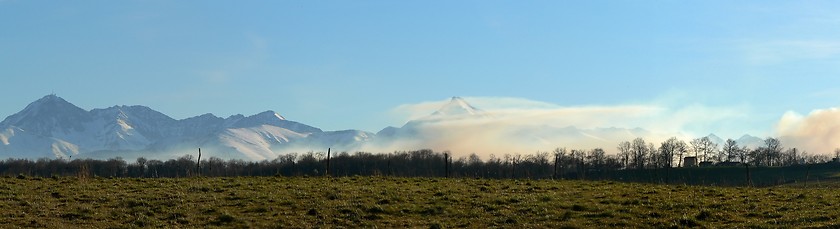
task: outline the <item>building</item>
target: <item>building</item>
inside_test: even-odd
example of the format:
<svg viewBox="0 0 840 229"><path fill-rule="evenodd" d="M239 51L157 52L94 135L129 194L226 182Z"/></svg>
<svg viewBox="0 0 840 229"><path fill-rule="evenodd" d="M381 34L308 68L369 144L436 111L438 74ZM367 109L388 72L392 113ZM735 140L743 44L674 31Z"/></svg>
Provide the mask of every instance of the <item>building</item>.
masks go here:
<svg viewBox="0 0 840 229"><path fill-rule="evenodd" d="M683 167L697 167L697 157L684 157L683 160Z"/></svg>

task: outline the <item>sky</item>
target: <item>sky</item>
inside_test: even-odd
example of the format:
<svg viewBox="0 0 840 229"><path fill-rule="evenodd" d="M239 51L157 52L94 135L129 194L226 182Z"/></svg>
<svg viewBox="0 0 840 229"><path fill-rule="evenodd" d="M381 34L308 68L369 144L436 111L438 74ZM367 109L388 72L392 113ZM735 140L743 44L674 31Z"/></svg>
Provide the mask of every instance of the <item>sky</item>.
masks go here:
<svg viewBox="0 0 840 229"><path fill-rule="evenodd" d="M656 111L642 120L615 115L597 125L651 128L700 135L711 133L733 138L746 134L769 136L791 133L805 136L821 126L824 119L834 120L834 109L840 102L840 3L832 1L374 1L42 1L0 0L0 117L11 115L51 92L87 110L118 105L145 105L178 119L210 113L223 117L273 110L289 119L328 130L357 129L375 132L387 126L400 126L411 118L434 112L434 105L460 95L484 110L607 109L643 108Z"/></svg>

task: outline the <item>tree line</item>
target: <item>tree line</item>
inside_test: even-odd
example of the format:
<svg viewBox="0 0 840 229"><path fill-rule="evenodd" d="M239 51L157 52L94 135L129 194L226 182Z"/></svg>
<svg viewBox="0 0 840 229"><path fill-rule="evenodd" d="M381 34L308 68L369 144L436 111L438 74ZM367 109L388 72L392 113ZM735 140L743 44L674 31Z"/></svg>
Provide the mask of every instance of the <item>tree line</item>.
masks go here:
<svg viewBox="0 0 840 229"><path fill-rule="evenodd" d="M462 177L556 179L614 179L632 171L663 171L667 174L672 168L694 166L682 164L685 157L694 157L704 165L771 167L826 163L831 160L828 156L801 152L795 148L784 149L778 139L768 137L762 146L750 150L729 138L720 148L708 138L704 137L686 142L673 137L657 145L640 138L619 143L615 154L608 154L602 147L589 150L557 148L552 151L542 151L531 154L517 154L491 155L485 160L475 154L454 158L450 152L438 152L428 149L387 153L356 152L352 153L343 152L336 155L321 152L293 153L281 155L274 159L261 161L225 160L215 157L196 160L191 154L165 161L141 158L129 163L119 157L105 160L81 159L9 159L0 161L0 175L58 176L105 177L180 177L203 176L331 176L376 175L408 177Z"/></svg>
<svg viewBox="0 0 840 229"><path fill-rule="evenodd" d="M740 146L734 139L728 139L720 146L712 141L707 137L697 138L688 142L672 137L663 142L658 147L653 143L647 143L643 138L637 138L632 141L627 141L619 143L617 156L621 162L621 167L627 169L665 168L694 166L698 165L683 165L684 158L693 157L702 165L710 166L717 165L732 166L736 165L755 166L791 166L795 165L825 163L833 159L821 154L810 154L794 148L785 149L778 138L768 138L764 140L762 145L752 149L745 146ZM840 154L840 150L835 150L835 158Z"/></svg>

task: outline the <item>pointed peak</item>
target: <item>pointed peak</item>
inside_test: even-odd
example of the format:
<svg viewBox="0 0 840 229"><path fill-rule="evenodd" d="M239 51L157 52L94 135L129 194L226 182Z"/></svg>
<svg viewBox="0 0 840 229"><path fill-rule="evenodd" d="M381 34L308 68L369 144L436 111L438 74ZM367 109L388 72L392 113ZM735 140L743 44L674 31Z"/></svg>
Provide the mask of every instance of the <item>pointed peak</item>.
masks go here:
<svg viewBox="0 0 840 229"><path fill-rule="evenodd" d="M466 100L461 97L456 96L452 96L450 100L450 103L455 103L469 105Z"/></svg>
<svg viewBox="0 0 840 229"><path fill-rule="evenodd" d="M29 104L21 111L8 117L0 123L0 126L14 126L46 136L51 136L52 131L58 130L66 132L72 129L78 130L82 129L78 121L88 120L91 118L88 112L59 97L54 94L50 94L39 99Z"/></svg>
<svg viewBox="0 0 840 229"><path fill-rule="evenodd" d="M438 110L432 114L436 116L441 115L479 115L483 113L483 111L472 106L467 101L460 97L454 95L447 104L444 105Z"/></svg>
<svg viewBox="0 0 840 229"><path fill-rule="evenodd" d="M67 101L60 97L54 94L49 94L39 99L32 103L54 103L59 102L64 103L68 103Z"/></svg>
<svg viewBox="0 0 840 229"><path fill-rule="evenodd" d="M257 117L261 117L276 118L282 120L286 120L285 117L284 117L276 112L271 110L268 110L255 115L253 116Z"/></svg>
<svg viewBox="0 0 840 229"><path fill-rule="evenodd" d="M54 94L49 94L29 104L25 109L40 109L46 107L62 109L76 109L84 111L84 110L76 106L60 97L59 97Z"/></svg>

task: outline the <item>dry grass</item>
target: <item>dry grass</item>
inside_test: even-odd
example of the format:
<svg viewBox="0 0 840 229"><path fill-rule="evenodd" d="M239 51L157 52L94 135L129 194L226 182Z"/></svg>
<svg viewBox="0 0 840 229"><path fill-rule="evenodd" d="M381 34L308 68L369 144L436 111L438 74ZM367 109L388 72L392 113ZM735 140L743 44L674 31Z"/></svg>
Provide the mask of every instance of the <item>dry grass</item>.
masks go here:
<svg viewBox="0 0 840 229"><path fill-rule="evenodd" d="M815 227L838 228L840 191L828 188L729 188L580 181L459 179L366 177L324 178L292 178L270 177L153 179L58 178L0 177L0 225L7 227L68 228L199 227L292 228L331 227L430 228L466 227L470 228L503 227L557 228L562 227Z"/></svg>

